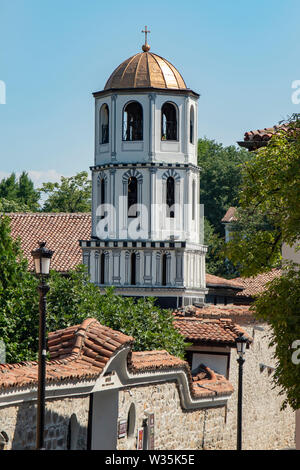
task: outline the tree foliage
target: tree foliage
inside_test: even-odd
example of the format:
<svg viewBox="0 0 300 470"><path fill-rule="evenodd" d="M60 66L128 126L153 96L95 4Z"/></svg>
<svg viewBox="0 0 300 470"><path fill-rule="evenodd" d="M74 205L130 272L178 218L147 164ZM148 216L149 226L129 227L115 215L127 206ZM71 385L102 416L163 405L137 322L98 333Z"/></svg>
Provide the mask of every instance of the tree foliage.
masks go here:
<svg viewBox="0 0 300 470"><path fill-rule="evenodd" d="M239 272L237 268L224 256L224 245L225 243L224 238L219 235L215 232L214 228L207 219L205 216L204 221L204 243L208 248L205 261L206 265L206 271L207 273L227 278L233 278L239 276Z"/></svg>
<svg viewBox="0 0 300 470"><path fill-rule="evenodd" d="M204 207L205 216L218 235L224 236L224 230L221 220L230 206L237 206L239 198L239 191L242 180L241 164L249 160L251 156L246 150L237 148L233 146L224 147L223 145L211 140L205 138L198 140L198 164L201 168L200 181L200 200Z"/></svg>
<svg viewBox="0 0 300 470"><path fill-rule="evenodd" d="M88 173L84 171L70 177L61 177L61 183L52 183L50 182L44 183L40 189L41 192L46 194L47 198L44 204L43 209L44 212L67 212L71 213L78 212L89 212L91 209L91 182L88 178Z"/></svg>
<svg viewBox="0 0 300 470"><path fill-rule="evenodd" d="M8 178L3 178L0 182L0 210L5 212L36 211L39 209L39 201L40 195L39 191L34 188L34 184L25 171L23 171L18 180L14 172Z"/></svg>
<svg viewBox="0 0 300 470"><path fill-rule="evenodd" d="M273 136L267 146L258 150L250 161L243 165L243 181L237 223L231 239L226 248L225 253L234 263L239 264L242 275L253 276L261 272L266 272L281 261L281 251L283 243L299 248L300 232L300 125L299 116L293 116L284 127ZM277 361L274 381L281 387L282 393L286 393L287 399L284 404L288 403L295 409L300 407L299 371L300 365L292 362L292 344L300 339L300 293L299 268L284 265L282 277L272 281L264 293L259 296L253 307L256 316L269 322L273 329L272 343L275 347L275 357Z"/></svg>

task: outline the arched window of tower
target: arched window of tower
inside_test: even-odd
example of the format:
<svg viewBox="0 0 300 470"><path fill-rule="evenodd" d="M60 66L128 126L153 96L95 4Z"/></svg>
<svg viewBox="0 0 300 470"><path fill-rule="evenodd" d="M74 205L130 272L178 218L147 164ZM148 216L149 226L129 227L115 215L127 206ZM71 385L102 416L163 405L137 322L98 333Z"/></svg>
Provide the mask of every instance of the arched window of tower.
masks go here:
<svg viewBox="0 0 300 470"><path fill-rule="evenodd" d="M134 101L125 105L123 112L123 141L139 141L143 140L143 109L140 103Z"/></svg>
<svg viewBox="0 0 300 470"><path fill-rule="evenodd" d="M167 102L163 104L161 111L161 139L166 140L177 141L178 139L177 108L173 103Z"/></svg>
<svg viewBox="0 0 300 470"><path fill-rule="evenodd" d="M100 127L99 131L100 135L100 142L101 144L105 144L109 142L109 109L107 104L106 103L101 106L100 111Z"/></svg>
<svg viewBox="0 0 300 470"><path fill-rule="evenodd" d="M175 214L174 215L175 195L175 182L173 177L169 176L167 179L167 188L166 195L167 213L167 217L172 218L174 218Z"/></svg>
<svg viewBox="0 0 300 470"><path fill-rule="evenodd" d="M193 144L194 142L194 106L191 106L190 109L190 143Z"/></svg>
<svg viewBox="0 0 300 470"><path fill-rule="evenodd" d="M136 177L132 176L128 178L128 217L137 217L137 212L138 192L138 182Z"/></svg>

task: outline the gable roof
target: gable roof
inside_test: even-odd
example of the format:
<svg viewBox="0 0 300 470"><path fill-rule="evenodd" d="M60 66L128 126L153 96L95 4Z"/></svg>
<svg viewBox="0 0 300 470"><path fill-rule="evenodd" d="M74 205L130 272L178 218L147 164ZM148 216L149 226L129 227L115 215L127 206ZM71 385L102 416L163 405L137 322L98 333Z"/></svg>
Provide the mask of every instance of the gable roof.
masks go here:
<svg viewBox="0 0 300 470"><path fill-rule="evenodd" d="M263 292L266 288L266 284L276 278L280 277L282 274L282 269L275 268L268 272L259 274L253 277L247 277L249 278L243 277L235 278L234 281L242 285L244 289L236 294L237 296L242 297L252 297Z"/></svg>
<svg viewBox="0 0 300 470"><path fill-rule="evenodd" d="M129 346L133 343L133 338L101 325L97 320L91 318L86 320L80 325L74 326L61 330L49 334L48 339L50 358L46 366L46 381L48 384L53 382L77 380L89 380L98 377L109 360L115 353L125 346ZM38 380L38 363L35 361L25 361L17 364L0 364L0 390L15 387L17 388L35 386Z"/></svg>
<svg viewBox="0 0 300 470"><path fill-rule="evenodd" d="M37 247L39 241L46 241L48 248L54 251L51 263L51 268L60 272L65 272L82 263L82 252L79 243L79 239L89 239L91 231L91 213L7 213L11 221L10 225L12 237L16 239L20 236L21 247L28 261L30 270L34 270L31 251Z"/></svg>
<svg viewBox="0 0 300 470"><path fill-rule="evenodd" d="M198 345L211 345L235 347L236 345L236 339L241 332L248 338L249 343L253 341L247 332L232 320L229 315L225 318L220 316L220 310L218 315L214 314L216 310L215 306L206 306L202 308L194 307L190 307L184 310L174 312L174 325L185 338L188 341Z"/></svg>

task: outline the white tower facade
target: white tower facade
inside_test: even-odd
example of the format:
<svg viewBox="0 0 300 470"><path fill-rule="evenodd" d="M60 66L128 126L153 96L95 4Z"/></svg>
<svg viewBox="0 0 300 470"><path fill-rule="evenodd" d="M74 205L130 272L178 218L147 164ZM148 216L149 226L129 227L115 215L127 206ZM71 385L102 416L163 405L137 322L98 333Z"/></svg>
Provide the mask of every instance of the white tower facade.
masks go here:
<svg viewBox="0 0 300 470"><path fill-rule="evenodd" d="M199 199L200 177L197 165L197 138L198 94L187 88L182 77L174 66L160 56L149 52L147 41L141 52L124 61L111 75L103 91L94 93L95 103L95 159L92 168L92 231L90 240L80 240L83 253L83 261L88 267L92 282L102 287L114 285L117 293L130 296L155 296L161 306L174 308L193 303L203 303L206 291L205 276L205 259L206 247L201 244L200 230L201 220Z"/></svg>

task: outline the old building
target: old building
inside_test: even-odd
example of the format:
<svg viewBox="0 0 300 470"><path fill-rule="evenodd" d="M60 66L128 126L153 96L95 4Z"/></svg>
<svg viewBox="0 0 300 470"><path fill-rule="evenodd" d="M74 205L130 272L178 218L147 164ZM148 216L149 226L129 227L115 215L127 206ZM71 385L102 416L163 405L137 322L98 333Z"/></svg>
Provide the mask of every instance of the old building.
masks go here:
<svg viewBox="0 0 300 470"><path fill-rule="evenodd" d="M92 228L90 237L80 242L84 262L88 267L92 282L99 286L114 285L118 294L133 296L155 296L162 306L175 308L195 302L203 304L206 291L205 284L205 259L206 247L202 244L200 235L199 170L197 163L198 94L187 87L181 74L169 61L150 51L150 47L146 40L141 52L134 55L120 64L110 76L103 90L95 93L95 161L91 168L93 189L92 204Z"/></svg>
<svg viewBox="0 0 300 470"><path fill-rule="evenodd" d="M94 319L87 319L82 324L49 334L48 344L51 357L46 367L46 410L45 443L47 449L222 449L226 422L225 417L227 403L234 389L228 379L203 365L192 375L186 362L163 351L132 352L132 346L134 339L104 326ZM30 361L17 364L0 364L0 441L6 449L35 449L37 381L38 363Z"/></svg>

